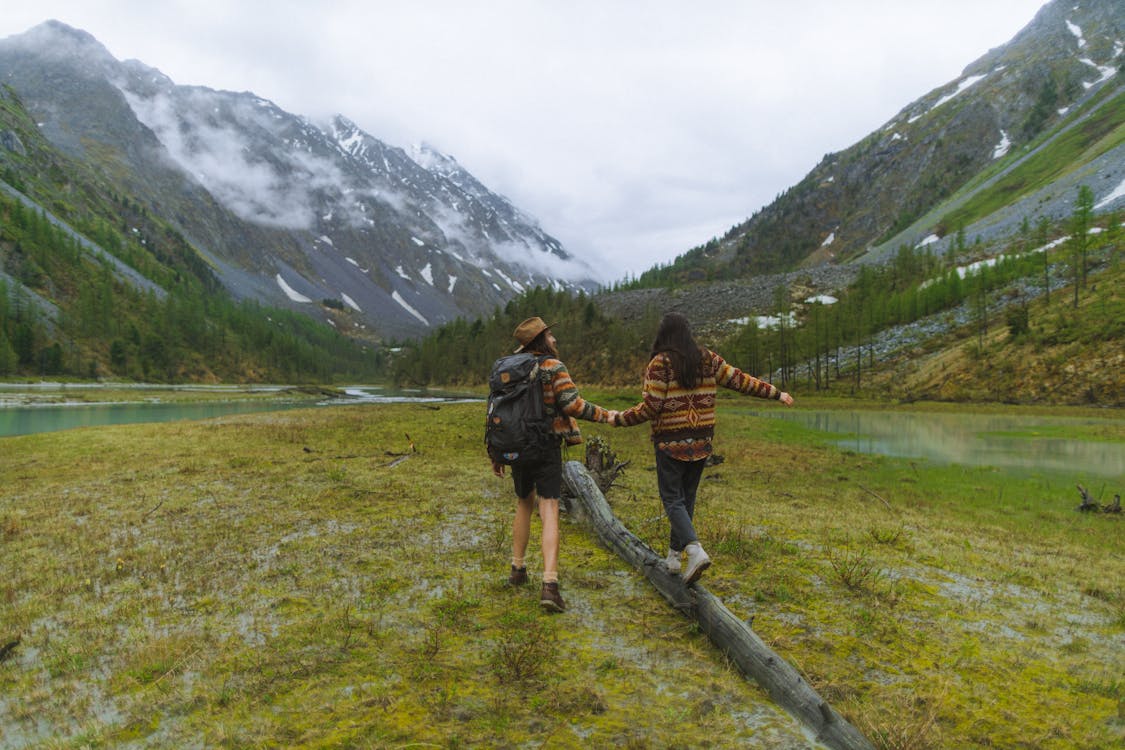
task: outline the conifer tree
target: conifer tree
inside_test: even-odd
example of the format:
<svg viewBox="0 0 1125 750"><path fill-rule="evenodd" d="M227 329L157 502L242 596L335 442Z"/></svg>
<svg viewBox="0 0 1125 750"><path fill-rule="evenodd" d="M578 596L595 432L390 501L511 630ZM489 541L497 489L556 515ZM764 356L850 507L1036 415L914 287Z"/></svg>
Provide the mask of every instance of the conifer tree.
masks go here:
<svg viewBox="0 0 1125 750"><path fill-rule="evenodd" d="M1078 306L1079 282L1084 287L1086 283L1087 257L1089 242L1089 233L1092 223L1094 200L1093 191L1086 185L1080 185L1074 211L1070 220L1074 291L1074 308Z"/></svg>
<svg viewBox="0 0 1125 750"><path fill-rule="evenodd" d="M1050 220L1045 216L1041 216L1038 220L1036 227L1036 241L1041 248L1042 246L1045 300L1045 305L1049 307L1050 298L1049 250L1047 247L1050 228Z"/></svg>

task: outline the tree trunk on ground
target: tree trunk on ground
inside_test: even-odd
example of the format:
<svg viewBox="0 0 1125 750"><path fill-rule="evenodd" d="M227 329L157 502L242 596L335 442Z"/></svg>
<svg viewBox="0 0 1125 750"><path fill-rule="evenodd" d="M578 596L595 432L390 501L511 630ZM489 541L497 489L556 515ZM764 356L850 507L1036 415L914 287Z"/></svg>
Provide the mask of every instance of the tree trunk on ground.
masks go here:
<svg viewBox="0 0 1125 750"><path fill-rule="evenodd" d="M751 678L764 688L775 702L814 733L817 741L835 750L873 750L873 746L858 730L829 706L808 684L795 669L775 653L741 620L728 610L720 599L707 592L698 582L689 587L684 585L679 576L668 573L662 558L631 532L616 518L594 480L580 463L568 460L563 467L564 480L577 501L572 514L596 533L601 542L646 576L649 581L674 608L697 621L701 629L731 660L745 676Z"/></svg>

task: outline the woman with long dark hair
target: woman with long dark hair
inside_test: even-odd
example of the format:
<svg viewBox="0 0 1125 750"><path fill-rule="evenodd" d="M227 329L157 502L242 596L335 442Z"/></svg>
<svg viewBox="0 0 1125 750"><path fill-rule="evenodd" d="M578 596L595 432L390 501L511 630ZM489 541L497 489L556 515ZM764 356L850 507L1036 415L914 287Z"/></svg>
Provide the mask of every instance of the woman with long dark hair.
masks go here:
<svg viewBox="0 0 1125 750"><path fill-rule="evenodd" d="M681 555L687 554L683 577L685 583L693 583L712 562L700 543L693 524L697 490L707 458L712 454L717 386L722 386L748 395L777 400L788 406L794 403L789 394L730 365L718 354L697 344L686 316L675 312L664 315L657 331L645 375L641 403L618 414L613 423L618 426L631 426L650 421L655 452L659 494L671 526L669 551L666 563L670 573L681 572Z"/></svg>

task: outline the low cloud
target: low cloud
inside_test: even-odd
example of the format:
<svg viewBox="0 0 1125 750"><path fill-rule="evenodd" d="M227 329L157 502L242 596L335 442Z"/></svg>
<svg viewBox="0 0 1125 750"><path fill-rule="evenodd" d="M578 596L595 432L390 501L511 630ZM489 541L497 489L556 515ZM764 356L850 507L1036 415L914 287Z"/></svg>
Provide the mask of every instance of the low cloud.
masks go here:
<svg viewBox="0 0 1125 750"><path fill-rule="evenodd" d="M137 117L155 133L174 162L193 176L224 205L241 218L256 223L290 229L311 229L316 222L314 192L325 189L337 190L343 181L341 173L331 161L303 151L273 152L273 161L255 155L255 144L245 136L246 132L265 131L268 136L278 137L278 124L273 115L277 111L267 102L256 100L256 104L232 99L230 95L204 90L191 91L182 102L162 91L151 97L141 97L123 87L123 93Z"/></svg>
<svg viewBox="0 0 1125 750"><path fill-rule="evenodd" d="M564 259L549 252L520 241L491 244L492 251L504 262L522 269L532 276L545 276L571 282L586 282L596 278L594 271L583 262L573 257Z"/></svg>

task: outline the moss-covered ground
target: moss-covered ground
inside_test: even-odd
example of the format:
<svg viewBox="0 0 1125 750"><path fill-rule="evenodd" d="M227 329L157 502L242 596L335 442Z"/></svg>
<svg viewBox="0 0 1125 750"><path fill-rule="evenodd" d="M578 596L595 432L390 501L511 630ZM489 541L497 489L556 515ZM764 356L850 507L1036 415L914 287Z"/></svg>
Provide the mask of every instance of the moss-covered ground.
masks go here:
<svg viewBox="0 0 1125 750"><path fill-rule="evenodd" d="M0 440L0 747L810 747L814 744L761 690L735 672L690 621L669 609L645 581L574 522L564 520L561 571L566 614L541 614L536 589L507 586L512 505L511 482L493 478L481 451L481 404L355 406L293 410L196 422L80 429ZM722 401L717 449L725 460L705 473L697 519L699 532L715 560L703 583L807 677L816 689L881 748L1110 748L1125 740L1125 594L1121 516L1077 513L1074 486L1049 477L938 467L842 452L796 426L744 414L738 401ZM647 432L583 425L587 436L603 436L630 465L608 498L622 521L662 553L668 528L658 503ZM1111 414L1097 439L1125 440L1123 421ZM593 393L606 407L626 406L630 395ZM539 571L536 525L529 557L533 575Z"/></svg>

